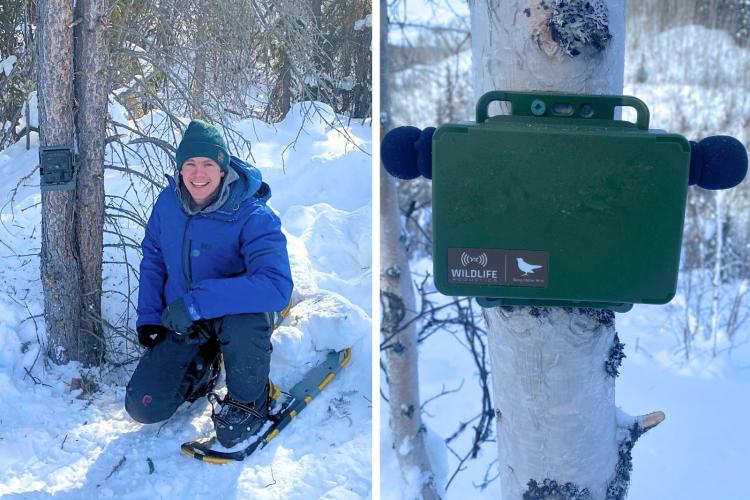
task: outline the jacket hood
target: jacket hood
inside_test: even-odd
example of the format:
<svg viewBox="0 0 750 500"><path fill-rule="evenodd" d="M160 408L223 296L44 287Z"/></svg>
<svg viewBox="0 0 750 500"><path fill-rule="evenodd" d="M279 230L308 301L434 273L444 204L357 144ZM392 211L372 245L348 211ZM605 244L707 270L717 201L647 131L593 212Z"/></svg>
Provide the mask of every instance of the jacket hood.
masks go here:
<svg viewBox="0 0 750 500"><path fill-rule="evenodd" d="M271 189L262 179L262 175L259 169L244 161L234 156L230 156L229 171L222 183L219 193L215 200L198 211L205 212L218 212L231 213L237 211L244 201L257 199L265 203L271 196ZM191 212L184 200L178 173L175 178L167 176L170 188L174 190L184 209L189 213Z"/></svg>
<svg viewBox="0 0 750 500"><path fill-rule="evenodd" d="M244 161L231 155L229 167L239 175L239 179L235 182L229 185L230 193L228 198L221 208L222 209L236 210L240 203L248 199L257 198L265 202L271 197L270 187L262 181L262 175L259 169Z"/></svg>

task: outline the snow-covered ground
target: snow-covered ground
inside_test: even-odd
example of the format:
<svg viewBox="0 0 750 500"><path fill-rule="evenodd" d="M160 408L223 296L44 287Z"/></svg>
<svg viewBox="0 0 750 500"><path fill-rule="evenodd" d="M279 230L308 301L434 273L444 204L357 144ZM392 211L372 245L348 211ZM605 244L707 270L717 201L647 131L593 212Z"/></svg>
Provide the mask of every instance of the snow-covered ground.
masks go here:
<svg viewBox="0 0 750 500"><path fill-rule="evenodd" d="M281 123L267 124L252 119L233 124L252 145L252 159L272 188L271 206L280 213L288 241L298 303L273 337L272 379L283 387L290 387L308 367L320 361L327 350L353 346L353 360L312 404L266 448L240 463L218 466L193 460L179 452L181 442L212 434L210 411L205 399L183 407L165 424L142 425L132 421L123 408L125 386L135 363L115 368L111 363L95 374L100 389L90 396L80 398L82 391L69 386L82 372L74 362L66 366L45 366L39 347L45 336L38 253L40 248L40 197L37 172L15 187L38 163L38 138L34 134L31 151L26 151L23 140L0 153L0 497L27 498L181 498L313 498L350 499L371 497L371 182L371 126L354 120L345 124L346 136L330 126L337 118L325 104L298 103ZM126 294L136 286L125 261L137 267L138 252L117 246L105 248L103 315L113 325L133 327L135 319ZM142 216L149 214L152 198L145 183L110 169L105 179L108 202ZM140 120L141 127L170 142L172 131L164 116L155 112ZM143 229L122 219L117 226L124 235L140 242ZM130 167L140 169L138 154L148 145L139 145L128 153ZM136 354L131 343L114 342L121 358ZM128 120L124 110L112 100L109 113L118 121ZM108 161L122 165L122 158L110 151ZM106 234L105 243L119 243L116 235Z"/></svg>

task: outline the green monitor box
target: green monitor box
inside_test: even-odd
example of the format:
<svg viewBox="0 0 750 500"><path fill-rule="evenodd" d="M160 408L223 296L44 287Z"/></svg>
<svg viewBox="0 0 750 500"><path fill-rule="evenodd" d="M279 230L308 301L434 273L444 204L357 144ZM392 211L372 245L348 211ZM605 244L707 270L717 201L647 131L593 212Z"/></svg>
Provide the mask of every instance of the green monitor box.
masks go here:
<svg viewBox="0 0 750 500"><path fill-rule="evenodd" d="M661 304L671 301L676 289L690 165L690 145L683 136L648 129L649 114L644 102L629 96L593 96L495 91L484 95L477 104L477 123L447 124L436 129L432 142L434 281L441 294L479 297L483 306L516 305L603 307L626 312L634 303ZM492 101L509 101L512 114L488 117L488 107ZM637 124L614 119L617 106L636 108Z"/></svg>

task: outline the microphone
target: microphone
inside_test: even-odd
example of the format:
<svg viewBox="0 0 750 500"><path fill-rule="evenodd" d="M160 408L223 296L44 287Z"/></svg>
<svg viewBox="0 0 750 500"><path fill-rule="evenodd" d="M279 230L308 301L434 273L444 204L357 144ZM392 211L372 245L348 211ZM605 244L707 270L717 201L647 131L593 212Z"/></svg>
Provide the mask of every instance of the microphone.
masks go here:
<svg viewBox="0 0 750 500"><path fill-rule="evenodd" d="M405 180L415 179L421 175L428 179L432 177L431 141L436 128L428 127L422 130L412 126L401 126L393 129L386 134L381 143L381 160L387 172L394 177Z"/></svg>
<svg viewBox="0 0 750 500"><path fill-rule="evenodd" d="M698 142L690 141L691 148L689 184L712 190L728 189L736 186L745 179L748 168L748 154L743 144L732 136L709 136ZM394 177L405 180L415 179L421 175L428 179L432 179L431 140L436 128L428 127L422 130L412 126L401 126L393 129L386 134L381 143L381 158L386 171Z"/></svg>
<svg viewBox="0 0 750 500"><path fill-rule="evenodd" d="M748 168L748 157L747 152L743 144L735 138L728 136L710 136L698 142L690 141L691 151L689 185L697 185L705 189L716 190L732 188L740 183L745 178Z"/></svg>

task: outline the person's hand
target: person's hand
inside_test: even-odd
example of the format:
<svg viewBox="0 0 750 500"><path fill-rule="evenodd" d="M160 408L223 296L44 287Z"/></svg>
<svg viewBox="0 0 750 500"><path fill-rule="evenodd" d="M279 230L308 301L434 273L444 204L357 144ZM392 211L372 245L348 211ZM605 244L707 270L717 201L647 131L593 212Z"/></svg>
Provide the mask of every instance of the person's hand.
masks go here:
<svg viewBox="0 0 750 500"><path fill-rule="evenodd" d="M167 306L163 312L161 319L162 323L167 329L171 330L180 335L189 333L194 321L189 314L185 306L184 300L180 298Z"/></svg>
<svg viewBox="0 0 750 500"><path fill-rule="evenodd" d="M150 325L142 325L137 328L138 338L140 344L147 348L151 348L166 337L167 329L161 325Z"/></svg>

